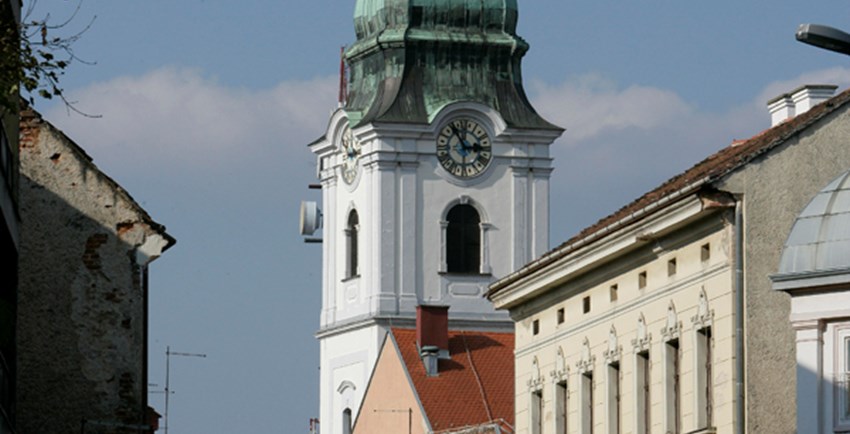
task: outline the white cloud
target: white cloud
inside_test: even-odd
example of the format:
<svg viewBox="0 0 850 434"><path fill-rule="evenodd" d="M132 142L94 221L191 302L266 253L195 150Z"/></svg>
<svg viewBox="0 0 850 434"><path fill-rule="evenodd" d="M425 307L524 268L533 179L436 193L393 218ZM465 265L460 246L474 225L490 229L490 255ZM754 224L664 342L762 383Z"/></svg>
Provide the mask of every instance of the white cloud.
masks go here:
<svg viewBox="0 0 850 434"><path fill-rule="evenodd" d="M90 152L98 160L122 160L126 163L171 164L181 167L217 166L248 153L276 149L283 155L294 152L305 153L305 145L324 131L330 110L334 107L336 82L332 77L301 81L285 81L270 89L254 90L228 87L194 69L164 67L140 76L122 77L69 92L70 99L79 101L78 107L86 113L103 114L101 119L91 119L72 114L67 117L63 107L55 107L45 115Z"/></svg>
<svg viewBox="0 0 850 434"><path fill-rule="evenodd" d="M531 92L537 96L534 100L535 107L541 114L570 131L565 140L570 144L602 134L629 128L649 130L670 124L676 120L693 112L693 108L672 91L644 86L631 86L624 89L618 89L615 83L597 76L587 75L551 87L538 81L531 84Z"/></svg>
<svg viewBox="0 0 850 434"><path fill-rule="evenodd" d="M552 149L556 168L552 180L553 242L558 242L622 206L736 140L749 138L769 127L769 115L766 105L767 100L805 83L834 84L844 87L850 84L850 68L833 68L806 73L792 79L769 83L762 90L754 89L752 101L718 111L699 110L698 104L685 100L672 90L645 86L622 87L608 80L592 75L572 78L554 86L534 81L529 87L532 102L543 117L567 129Z"/></svg>

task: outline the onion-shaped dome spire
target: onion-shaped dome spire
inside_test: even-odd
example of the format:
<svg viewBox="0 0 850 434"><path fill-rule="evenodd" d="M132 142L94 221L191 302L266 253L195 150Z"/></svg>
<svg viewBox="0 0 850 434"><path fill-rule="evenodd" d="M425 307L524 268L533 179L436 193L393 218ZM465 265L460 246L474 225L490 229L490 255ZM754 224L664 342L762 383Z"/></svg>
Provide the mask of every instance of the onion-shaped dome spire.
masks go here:
<svg viewBox="0 0 850 434"><path fill-rule="evenodd" d="M356 125L375 121L429 123L442 107L454 102L471 101L487 105L500 112L509 126L520 128L560 129L541 118L531 106L522 87L521 60L530 46L516 34L518 13L516 0L357 0L354 15L356 41L345 53L351 71L346 109L352 123Z"/></svg>

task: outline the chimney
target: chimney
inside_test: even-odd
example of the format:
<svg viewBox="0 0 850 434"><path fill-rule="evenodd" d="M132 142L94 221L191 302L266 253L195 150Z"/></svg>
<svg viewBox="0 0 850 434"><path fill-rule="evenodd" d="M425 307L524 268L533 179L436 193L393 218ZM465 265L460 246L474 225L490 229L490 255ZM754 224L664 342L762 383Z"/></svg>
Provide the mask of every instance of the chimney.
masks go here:
<svg viewBox="0 0 850 434"><path fill-rule="evenodd" d="M807 111L816 105L832 97L838 86L832 85L803 85L788 93L776 97L768 101L767 105L771 116L771 126L775 126L783 122Z"/></svg>
<svg viewBox="0 0 850 434"><path fill-rule="evenodd" d="M416 339L420 354L428 376L434 376L438 375L438 358L449 358L448 345L448 306L433 306L417 305L416 328Z"/></svg>

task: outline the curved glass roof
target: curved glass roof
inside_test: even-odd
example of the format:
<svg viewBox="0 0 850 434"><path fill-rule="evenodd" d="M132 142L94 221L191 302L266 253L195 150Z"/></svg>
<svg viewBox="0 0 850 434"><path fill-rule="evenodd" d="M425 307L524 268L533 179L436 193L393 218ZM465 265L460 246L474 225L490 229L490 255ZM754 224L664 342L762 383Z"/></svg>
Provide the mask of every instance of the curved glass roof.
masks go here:
<svg viewBox="0 0 850 434"><path fill-rule="evenodd" d="M837 178L817 194L798 217L792 228L783 250L778 275L796 275L810 273L822 273L841 270L850 270L850 170Z"/></svg>

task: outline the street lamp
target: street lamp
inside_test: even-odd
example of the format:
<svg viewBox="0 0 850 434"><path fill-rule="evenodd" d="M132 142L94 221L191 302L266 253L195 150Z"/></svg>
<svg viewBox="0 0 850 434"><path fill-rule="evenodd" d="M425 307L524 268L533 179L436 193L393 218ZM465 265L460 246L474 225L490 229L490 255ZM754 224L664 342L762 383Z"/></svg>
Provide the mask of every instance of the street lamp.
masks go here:
<svg viewBox="0 0 850 434"><path fill-rule="evenodd" d="M850 34L829 26L814 24L803 24L798 27L796 34L796 39L801 42L821 48L847 55L850 55Z"/></svg>

